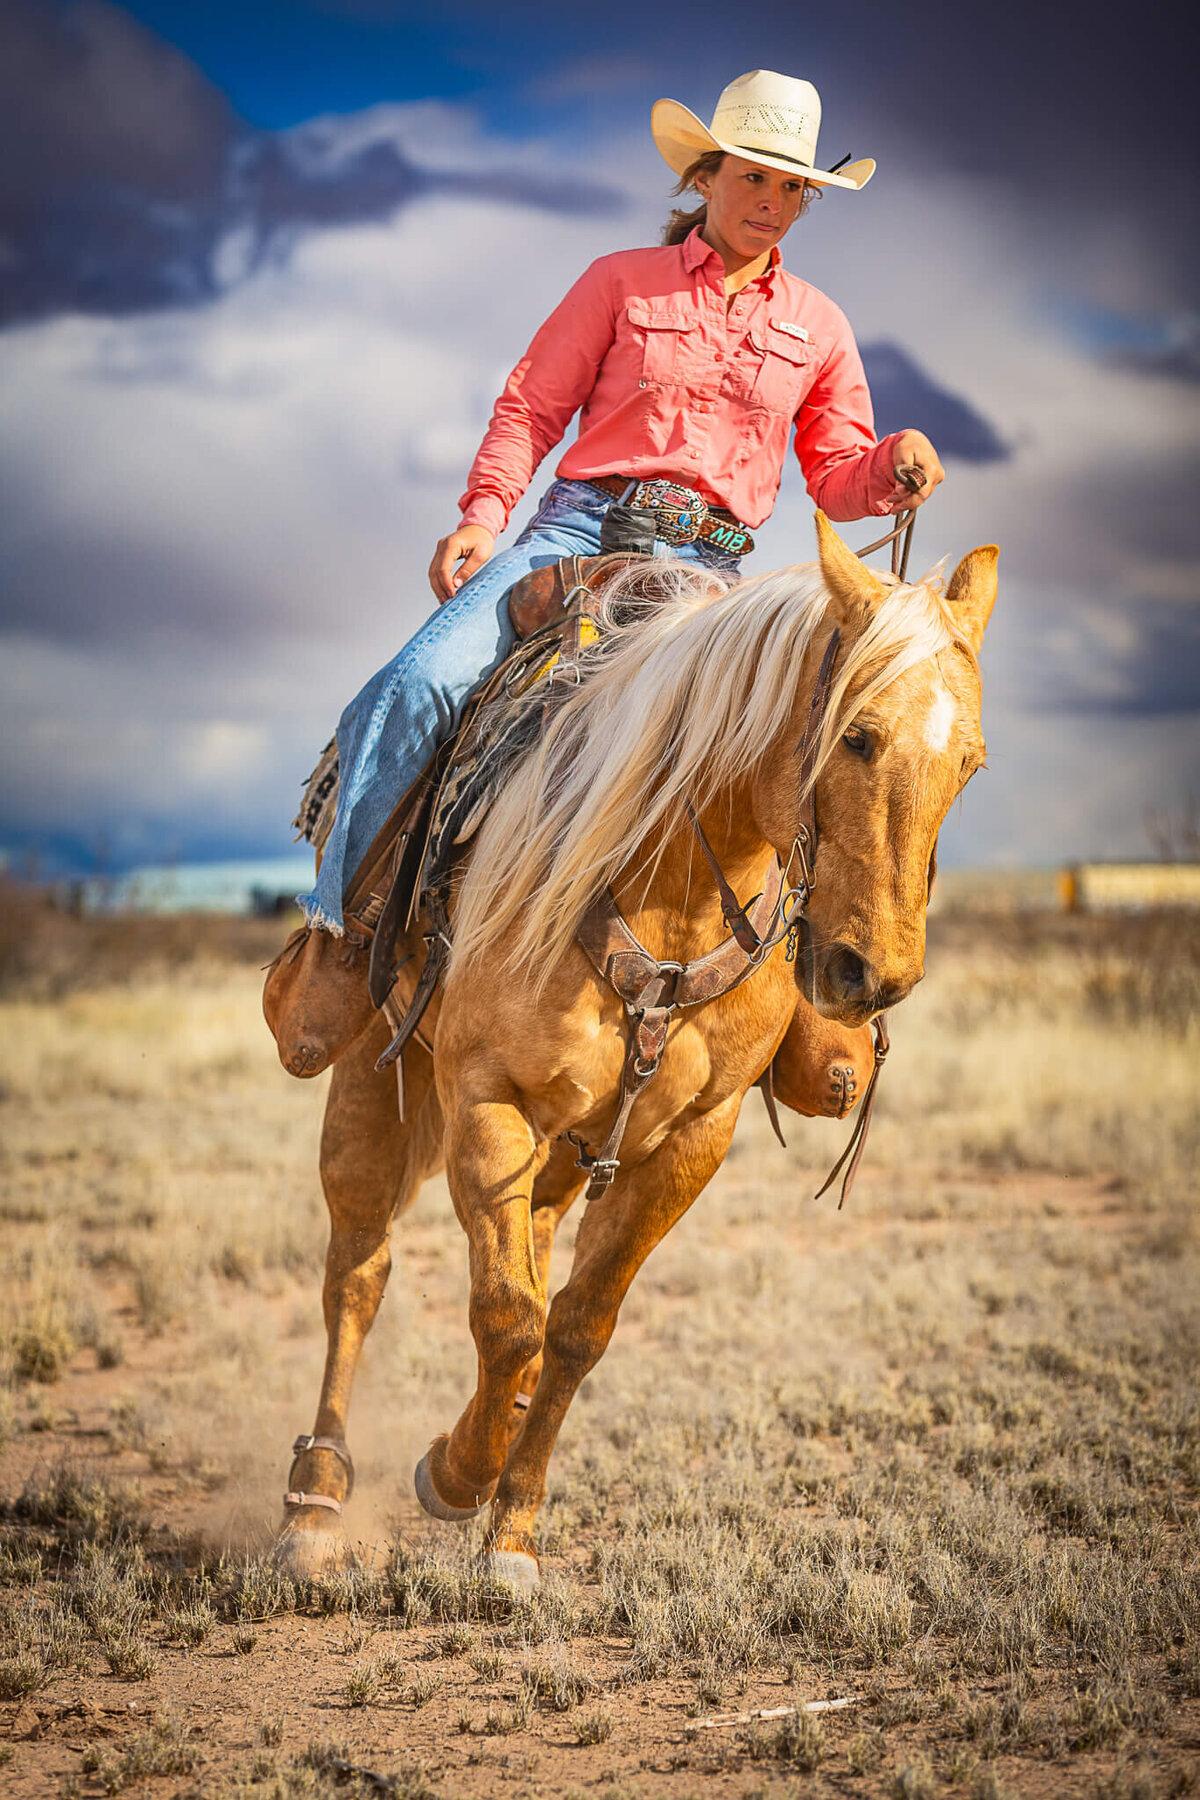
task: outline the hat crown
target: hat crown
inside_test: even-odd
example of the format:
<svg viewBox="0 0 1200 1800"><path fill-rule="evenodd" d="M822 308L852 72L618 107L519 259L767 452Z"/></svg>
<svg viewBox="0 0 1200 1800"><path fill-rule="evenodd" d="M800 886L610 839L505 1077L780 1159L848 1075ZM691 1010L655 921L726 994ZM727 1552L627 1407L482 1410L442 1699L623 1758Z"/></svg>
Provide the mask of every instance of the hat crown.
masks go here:
<svg viewBox="0 0 1200 1800"><path fill-rule="evenodd" d="M821 100L815 87L806 80L764 70L754 70L736 78L720 93L710 130L715 138L753 153L757 150L814 168L821 117Z"/></svg>

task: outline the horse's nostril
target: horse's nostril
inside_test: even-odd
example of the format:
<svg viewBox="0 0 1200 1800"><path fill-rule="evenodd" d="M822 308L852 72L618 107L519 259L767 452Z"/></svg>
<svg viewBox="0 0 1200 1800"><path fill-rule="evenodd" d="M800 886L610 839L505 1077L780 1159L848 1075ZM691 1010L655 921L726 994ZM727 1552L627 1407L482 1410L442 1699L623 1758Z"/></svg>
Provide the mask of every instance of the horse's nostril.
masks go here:
<svg viewBox="0 0 1200 1800"><path fill-rule="evenodd" d="M829 957L826 973L830 985L841 997L849 999L861 996L867 987L868 977L868 966L856 952L844 945L834 950Z"/></svg>

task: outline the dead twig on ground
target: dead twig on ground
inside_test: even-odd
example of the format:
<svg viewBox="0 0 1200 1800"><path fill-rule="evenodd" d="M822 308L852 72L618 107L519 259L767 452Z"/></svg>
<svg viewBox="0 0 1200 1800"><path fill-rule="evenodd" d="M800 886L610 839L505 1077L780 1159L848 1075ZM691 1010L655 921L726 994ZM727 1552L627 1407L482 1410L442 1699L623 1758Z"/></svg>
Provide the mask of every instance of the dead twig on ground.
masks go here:
<svg viewBox="0 0 1200 1800"><path fill-rule="evenodd" d="M861 1696L848 1696L832 1700L818 1700L799 1706L794 1705L760 1709L748 1712L719 1714L686 1722L685 1729L691 1731L741 1725L759 1721L772 1721L797 1716L801 1713L823 1713L843 1710L859 1702Z"/></svg>

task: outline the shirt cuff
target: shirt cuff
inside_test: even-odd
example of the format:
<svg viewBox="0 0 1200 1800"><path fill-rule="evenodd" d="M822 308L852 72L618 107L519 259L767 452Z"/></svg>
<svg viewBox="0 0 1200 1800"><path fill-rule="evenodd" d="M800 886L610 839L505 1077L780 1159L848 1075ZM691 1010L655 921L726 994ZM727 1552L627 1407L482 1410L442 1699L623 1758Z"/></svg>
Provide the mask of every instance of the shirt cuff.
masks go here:
<svg viewBox="0 0 1200 1800"><path fill-rule="evenodd" d="M509 512L500 496L487 491L479 491L469 497L462 511L460 526L475 525L481 526L497 537L502 533L508 522Z"/></svg>
<svg viewBox="0 0 1200 1800"><path fill-rule="evenodd" d="M898 432L889 435L879 442L869 454L869 467L867 476L868 516L883 516L889 512L888 497L896 484L895 470L896 450L902 434Z"/></svg>

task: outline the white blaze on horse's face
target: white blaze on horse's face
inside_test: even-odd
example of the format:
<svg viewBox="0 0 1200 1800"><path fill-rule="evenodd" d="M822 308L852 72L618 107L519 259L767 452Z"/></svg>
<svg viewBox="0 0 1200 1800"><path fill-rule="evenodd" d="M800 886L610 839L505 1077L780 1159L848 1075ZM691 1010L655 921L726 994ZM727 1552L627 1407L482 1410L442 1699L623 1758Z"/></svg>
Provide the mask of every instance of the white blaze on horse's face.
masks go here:
<svg viewBox="0 0 1200 1800"><path fill-rule="evenodd" d="M996 551L988 546L965 557L948 584L945 601L956 638L909 667L879 693L869 695L870 673L854 681L840 716L844 730L817 782L817 884L810 906L812 996L822 1013L853 1025L902 999L924 973L925 915L938 832L955 798L985 757L980 720L981 689L976 656L996 593ZM890 592L821 522L821 565L833 598L827 616L842 632L842 665ZM918 595L914 605L928 621L928 601Z"/></svg>
<svg viewBox="0 0 1200 1800"><path fill-rule="evenodd" d="M954 696L950 689L943 685L937 692L928 712L925 724L925 738L928 748L935 753L944 751L948 746L956 715L956 704Z"/></svg>

